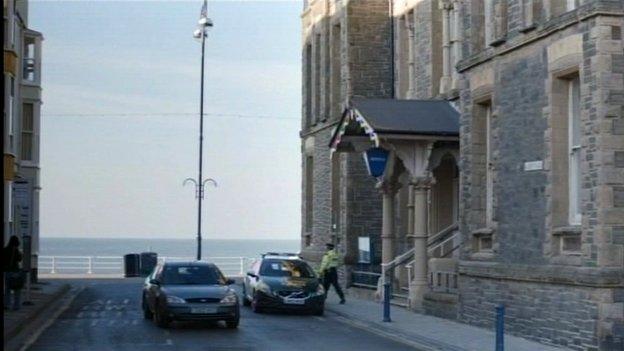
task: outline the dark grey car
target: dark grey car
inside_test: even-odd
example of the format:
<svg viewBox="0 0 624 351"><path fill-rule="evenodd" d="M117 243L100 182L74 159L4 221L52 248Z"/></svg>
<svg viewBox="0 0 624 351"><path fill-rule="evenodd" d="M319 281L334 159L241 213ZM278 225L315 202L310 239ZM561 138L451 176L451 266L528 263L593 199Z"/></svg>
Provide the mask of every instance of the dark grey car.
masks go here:
<svg viewBox="0 0 624 351"><path fill-rule="evenodd" d="M172 320L200 320L225 321L228 328L236 328L239 323L240 310L238 297L235 291L229 286L234 282L226 278L214 264L202 262L167 262L158 265L146 280L143 288L142 307L145 319L153 319L158 326L167 327Z"/></svg>

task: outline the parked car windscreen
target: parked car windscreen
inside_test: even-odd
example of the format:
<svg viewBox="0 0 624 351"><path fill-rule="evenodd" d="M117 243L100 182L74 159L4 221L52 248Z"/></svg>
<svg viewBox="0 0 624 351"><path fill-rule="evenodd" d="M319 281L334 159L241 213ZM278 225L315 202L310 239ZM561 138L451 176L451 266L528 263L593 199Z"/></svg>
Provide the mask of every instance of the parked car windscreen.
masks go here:
<svg viewBox="0 0 624 351"><path fill-rule="evenodd" d="M226 285L226 278L215 268L210 266L182 265L173 265L163 267L162 280L162 284L175 285Z"/></svg>
<svg viewBox="0 0 624 351"><path fill-rule="evenodd" d="M303 261L297 260L268 259L263 261L260 271L260 276L283 277L290 277L311 278L315 277L315 273L307 263Z"/></svg>

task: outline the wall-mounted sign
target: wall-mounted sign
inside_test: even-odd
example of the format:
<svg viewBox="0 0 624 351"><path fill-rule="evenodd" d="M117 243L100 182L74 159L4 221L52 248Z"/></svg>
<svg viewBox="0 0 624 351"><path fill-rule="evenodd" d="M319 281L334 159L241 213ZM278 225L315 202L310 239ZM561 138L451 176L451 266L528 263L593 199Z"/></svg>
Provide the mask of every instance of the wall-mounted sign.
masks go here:
<svg viewBox="0 0 624 351"><path fill-rule="evenodd" d="M541 161L535 161L525 162L524 165L524 171L530 171L543 170L543 161L539 160Z"/></svg>
<svg viewBox="0 0 624 351"><path fill-rule="evenodd" d="M388 156L389 152L381 148L376 147L370 149L366 151L364 156L366 164L369 174L376 178L381 177L383 174L388 160Z"/></svg>
<svg viewBox="0 0 624 351"><path fill-rule="evenodd" d="M26 181L15 181L13 184L13 201L15 208L15 219L17 224L16 229L16 234L20 239L22 243L22 248L26 258L31 256L31 244L32 228L31 224L32 220L32 189L30 183ZM23 262L22 268L29 271L31 267L31 259L24 259Z"/></svg>

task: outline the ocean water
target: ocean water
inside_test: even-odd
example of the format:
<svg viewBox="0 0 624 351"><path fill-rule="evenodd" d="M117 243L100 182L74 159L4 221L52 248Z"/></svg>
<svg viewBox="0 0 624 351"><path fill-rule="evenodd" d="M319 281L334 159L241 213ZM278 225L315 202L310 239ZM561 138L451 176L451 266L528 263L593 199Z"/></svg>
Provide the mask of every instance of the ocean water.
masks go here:
<svg viewBox="0 0 624 351"><path fill-rule="evenodd" d="M148 251L155 252L160 256L179 257L196 257L196 240L190 239L145 239L131 238L127 239L115 238L63 238L41 237L39 256L122 256L129 253L139 253ZM203 239L202 244L202 257L238 257L257 258L262 253L272 251L297 253L300 249L300 240L269 240Z"/></svg>

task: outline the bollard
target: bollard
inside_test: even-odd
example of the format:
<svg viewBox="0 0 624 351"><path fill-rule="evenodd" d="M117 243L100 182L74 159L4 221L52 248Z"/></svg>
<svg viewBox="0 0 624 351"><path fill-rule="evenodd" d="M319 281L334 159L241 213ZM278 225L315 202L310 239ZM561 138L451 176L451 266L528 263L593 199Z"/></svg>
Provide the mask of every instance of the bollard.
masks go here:
<svg viewBox="0 0 624 351"><path fill-rule="evenodd" d="M390 300L391 294L390 287L390 283L384 283L383 288L383 322L391 322L390 313Z"/></svg>
<svg viewBox="0 0 624 351"><path fill-rule="evenodd" d="M504 351L504 324L505 308L502 304L496 307L496 351Z"/></svg>

